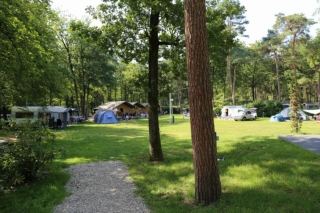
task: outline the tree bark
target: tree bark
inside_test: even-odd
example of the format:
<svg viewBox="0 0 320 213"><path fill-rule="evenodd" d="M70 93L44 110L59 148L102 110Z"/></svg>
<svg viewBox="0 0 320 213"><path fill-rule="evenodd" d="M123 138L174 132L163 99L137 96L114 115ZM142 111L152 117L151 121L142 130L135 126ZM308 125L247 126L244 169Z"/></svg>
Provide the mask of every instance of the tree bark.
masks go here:
<svg viewBox="0 0 320 213"><path fill-rule="evenodd" d="M190 115L192 141L194 162L195 184L195 204L203 203L207 205L219 199L221 195L221 184L218 169L216 140L214 127L213 114L213 100L212 89L210 79L210 70L208 52L208 46L206 24L206 15L205 0L185 0L184 8L185 16L186 53L187 57L188 84Z"/></svg>
<svg viewBox="0 0 320 213"><path fill-rule="evenodd" d="M159 10L151 9L150 22L150 26L149 49L149 58L148 62L149 68L149 87L148 94L149 114L148 112L149 117L148 121L149 125L149 132L150 154L150 161L164 161L162 150L160 136L159 124L158 113L158 96L159 92L158 85L158 72L159 44L158 31L159 19L160 15L158 11Z"/></svg>

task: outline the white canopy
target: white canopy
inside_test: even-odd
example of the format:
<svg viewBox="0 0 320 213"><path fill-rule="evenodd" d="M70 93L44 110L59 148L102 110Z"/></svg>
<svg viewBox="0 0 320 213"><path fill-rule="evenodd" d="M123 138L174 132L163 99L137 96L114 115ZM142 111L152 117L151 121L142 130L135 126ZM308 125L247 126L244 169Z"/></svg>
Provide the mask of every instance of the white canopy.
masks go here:
<svg viewBox="0 0 320 213"><path fill-rule="evenodd" d="M67 112L71 109L70 108L66 108L58 106L48 106L46 110L47 112L58 113L62 113Z"/></svg>
<svg viewBox="0 0 320 213"><path fill-rule="evenodd" d="M320 114L320 109L315 109L317 110L302 110L305 112L315 115Z"/></svg>

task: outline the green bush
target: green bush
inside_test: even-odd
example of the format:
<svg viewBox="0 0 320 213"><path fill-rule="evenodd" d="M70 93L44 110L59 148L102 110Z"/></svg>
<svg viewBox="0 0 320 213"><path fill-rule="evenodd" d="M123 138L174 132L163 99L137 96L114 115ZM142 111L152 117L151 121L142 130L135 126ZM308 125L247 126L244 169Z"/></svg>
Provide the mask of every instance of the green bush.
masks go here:
<svg viewBox="0 0 320 213"><path fill-rule="evenodd" d="M279 114L283 108L283 106L281 102L279 101L269 101L266 100L262 101L254 101L245 105L248 108L257 108L257 116L260 117L269 117L273 115Z"/></svg>
<svg viewBox="0 0 320 213"><path fill-rule="evenodd" d="M219 107L215 107L214 110L214 116L216 117L217 116L221 116L221 108Z"/></svg>
<svg viewBox="0 0 320 213"><path fill-rule="evenodd" d="M179 114L183 112L180 112L180 107L178 106L172 106L173 115L174 114ZM168 106L164 106L162 107L163 111L167 111L167 114L171 113L170 112L170 107Z"/></svg>
<svg viewBox="0 0 320 213"><path fill-rule="evenodd" d="M64 152L63 149L56 150L53 146L55 135L47 128L42 126L35 128L35 123L29 122L20 126L16 134L18 141L7 145L3 145L0 148L0 191L10 189L10 187L37 180L43 178L46 173L47 167L50 162L52 162L56 155Z"/></svg>

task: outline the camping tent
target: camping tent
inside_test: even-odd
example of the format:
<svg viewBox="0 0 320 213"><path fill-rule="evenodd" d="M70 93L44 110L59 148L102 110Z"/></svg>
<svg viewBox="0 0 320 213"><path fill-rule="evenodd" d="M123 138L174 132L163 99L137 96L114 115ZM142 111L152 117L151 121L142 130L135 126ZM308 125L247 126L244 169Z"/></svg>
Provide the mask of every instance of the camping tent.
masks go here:
<svg viewBox="0 0 320 213"><path fill-rule="evenodd" d="M270 122L281 122L285 121L285 119L281 114L277 114L270 117Z"/></svg>
<svg viewBox="0 0 320 213"><path fill-rule="evenodd" d="M279 113L286 119L289 120L290 118L290 109L291 111L290 107L288 107L284 109ZM307 119L307 117L305 113L300 109L299 110L300 115L305 122Z"/></svg>
<svg viewBox="0 0 320 213"><path fill-rule="evenodd" d="M118 121L116 117L115 116L114 112L111 110L102 110L98 112L97 112L94 117L94 122L97 123L103 124L118 123Z"/></svg>

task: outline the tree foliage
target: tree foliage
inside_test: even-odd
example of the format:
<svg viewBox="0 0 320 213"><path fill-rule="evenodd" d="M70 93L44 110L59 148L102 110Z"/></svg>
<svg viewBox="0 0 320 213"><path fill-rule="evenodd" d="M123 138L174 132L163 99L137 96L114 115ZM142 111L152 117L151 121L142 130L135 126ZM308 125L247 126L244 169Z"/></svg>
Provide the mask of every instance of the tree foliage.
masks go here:
<svg viewBox="0 0 320 213"><path fill-rule="evenodd" d="M46 77L43 73L53 73L56 64L54 59L59 52L56 47L56 40L52 25L49 23L55 18L55 14L50 9L49 1L45 0L41 1L15 0L2 0L0 6L0 45L2 48L0 55L1 64L0 65L0 88L6 90L6 98L8 102L13 102L17 104L25 103L26 101L40 104L44 102L48 90L49 90Z"/></svg>

